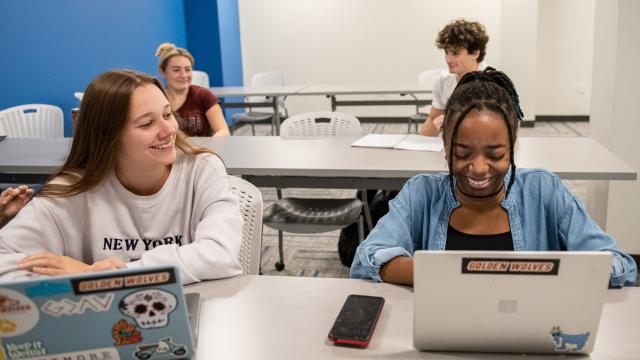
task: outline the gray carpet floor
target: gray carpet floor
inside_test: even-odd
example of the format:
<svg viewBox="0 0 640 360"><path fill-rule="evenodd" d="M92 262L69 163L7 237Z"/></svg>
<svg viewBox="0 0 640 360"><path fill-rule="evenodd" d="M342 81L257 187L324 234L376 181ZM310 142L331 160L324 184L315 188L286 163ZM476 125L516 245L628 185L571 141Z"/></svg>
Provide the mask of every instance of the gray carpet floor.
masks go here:
<svg viewBox="0 0 640 360"><path fill-rule="evenodd" d="M320 277L348 277L349 269L341 264L337 251L338 231L302 236L285 232L284 240L285 270L276 272L274 265L278 258L278 240L277 231L265 226L263 232L261 259L261 270L263 274L270 275ZM537 122L533 128L522 128L519 133L519 137L546 136L589 136L589 122ZM307 189L285 189L282 196L319 197L355 197L355 190ZM392 134L405 133L408 125L400 123L362 123L363 134L374 133L387 133ZM568 187L584 202L586 201L586 187L584 181L565 181ZM260 188L263 195L265 209L276 200L276 192L274 188ZM235 131L234 136L251 136L251 126L245 125ZM270 125L256 125L256 135L270 135Z"/></svg>

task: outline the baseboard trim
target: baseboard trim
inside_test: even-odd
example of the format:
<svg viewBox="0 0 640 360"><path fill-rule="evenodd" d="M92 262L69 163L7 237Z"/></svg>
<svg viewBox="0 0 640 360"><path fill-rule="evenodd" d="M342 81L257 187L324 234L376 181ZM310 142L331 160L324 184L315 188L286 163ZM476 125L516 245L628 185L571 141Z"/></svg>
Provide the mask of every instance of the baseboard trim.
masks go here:
<svg viewBox="0 0 640 360"><path fill-rule="evenodd" d="M588 122L591 116L588 115L535 115L535 121L552 122Z"/></svg>
<svg viewBox="0 0 640 360"><path fill-rule="evenodd" d="M522 122L521 120L520 127L523 128L531 128L535 127L535 121L531 120L523 120Z"/></svg>

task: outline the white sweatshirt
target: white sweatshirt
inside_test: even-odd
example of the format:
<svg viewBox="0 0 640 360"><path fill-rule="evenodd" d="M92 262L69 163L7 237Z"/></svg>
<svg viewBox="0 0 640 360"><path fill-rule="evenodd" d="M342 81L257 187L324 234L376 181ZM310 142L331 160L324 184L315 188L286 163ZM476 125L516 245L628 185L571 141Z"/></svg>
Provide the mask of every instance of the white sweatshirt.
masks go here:
<svg viewBox="0 0 640 360"><path fill-rule="evenodd" d="M177 266L184 284L236 275L242 272L238 259L242 240L242 220L237 199L231 191L225 168L221 160L213 154L188 155L178 151L168 179L158 193L150 196L138 196L125 189L114 174L109 175L102 183L92 190L66 198L54 198L36 197L11 221L0 232L0 281L18 280L37 276L27 271L17 269L17 265L24 256L45 251L72 257L88 264L112 256L126 263L131 268L152 265L171 264Z"/></svg>

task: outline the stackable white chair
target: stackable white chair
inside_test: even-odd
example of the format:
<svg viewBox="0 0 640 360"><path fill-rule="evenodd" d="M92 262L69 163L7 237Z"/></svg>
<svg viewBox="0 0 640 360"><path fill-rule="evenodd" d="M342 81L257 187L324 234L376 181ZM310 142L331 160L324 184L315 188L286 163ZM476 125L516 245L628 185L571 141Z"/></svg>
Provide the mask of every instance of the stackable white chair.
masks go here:
<svg viewBox="0 0 640 360"><path fill-rule="evenodd" d="M64 118L62 109L56 106L43 104L30 104L13 107L0 111L0 135L5 135L9 137L22 138L56 138L64 136Z"/></svg>
<svg viewBox="0 0 640 360"><path fill-rule="evenodd" d="M240 255L240 261L244 274L248 274L255 275L259 273L261 249L262 231L263 203L262 195L257 187L245 180L234 176L229 176L230 185L233 193L238 198L240 205L240 210L244 221L241 250Z"/></svg>
<svg viewBox="0 0 640 360"><path fill-rule="evenodd" d="M432 69L421 72L418 76L418 83L423 86L427 88L433 88L436 82L441 76L445 76L449 73L447 69ZM417 134L419 125L422 124L427 118L430 110L430 106L425 106L425 112L420 112L420 106L416 104L416 114L410 115L408 122L408 132L411 132L411 126L413 122L415 125L415 130Z"/></svg>
<svg viewBox="0 0 640 360"><path fill-rule="evenodd" d="M255 135L255 128L254 124L257 122L271 122L271 133L274 134L273 119L274 113L266 108L260 108L262 111L253 111L250 105L253 102L265 102L270 101L265 97L259 97L253 96L245 99L249 106L248 105L249 110L246 112L233 114L232 118L233 122L232 127L232 133L235 129L237 123L251 123L252 135ZM283 72L277 71L267 71L254 74L251 79L251 86L284 86L286 83L286 78ZM288 115L284 100L284 98L278 98L278 108L280 111L281 118L286 118Z"/></svg>
<svg viewBox="0 0 640 360"><path fill-rule="evenodd" d="M192 73L192 84L206 88L210 88L210 83L208 74L206 72L202 71L193 70Z"/></svg>
<svg viewBox="0 0 640 360"><path fill-rule="evenodd" d="M281 190L277 189L278 200L265 210L263 224L278 230L279 244L279 261L274 265L279 272L284 268L283 231L302 234L319 233L341 229L354 223L358 224L359 241L364 239L364 219L371 230L371 218L366 200L366 194L362 195L363 200L356 198L345 198L341 199L333 198L282 198ZM351 115L337 112L322 111L299 114L291 117L282 122L280 137L285 138L338 137L356 137L361 135L361 127L357 118Z"/></svg>
<svg viewBox="0 0 640 360"><path fill-rule="evenodd" d="M361 135L361 128L359 120L354 116L349 114L337 112L325 111L318 111L299 114L289 118L282 124L280 137L285 138L312 137L357 137Z"/></svg>

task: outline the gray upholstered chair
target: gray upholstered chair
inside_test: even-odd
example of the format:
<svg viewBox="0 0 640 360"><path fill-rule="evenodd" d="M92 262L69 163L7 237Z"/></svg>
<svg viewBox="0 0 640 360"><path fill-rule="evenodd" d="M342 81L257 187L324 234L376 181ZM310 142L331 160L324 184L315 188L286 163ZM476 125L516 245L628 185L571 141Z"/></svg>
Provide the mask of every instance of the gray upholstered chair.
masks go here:
<svg viewBox="0 0 640 360"><path fill-rule="evenodd" d="M259 273L262 235L262 226L263 204L262 196L260 192L254 185L243 179L233 176L229 176L230 185L233 193L238 199L240 204L240 208L244 223L240 256L240 261L244 274L248 274L255 275Z"/></svg>
<svg viewBox="0 0 640 360"><path fill-rule="evenodd" d="M357 198L336 199L316 198L298 198L292 197L282 198L281 190L277 189L278 200L265 210L263 221L265 225L278 230L279 246L279 260L275 265L278 271L284 269L283 231L302 234L326 232L341 229L353 223L358 223L359 238L362 242L364 235L364 220L366 219L368 228L371 229L371 219L366 201L366 195L362 197L362 201ZM281 128L281 137L286 139L312 137L355 137L361 135L361 128L358 119L351 115L335 112L322 111L306 113L293 116L284 121Z"/></svg>

